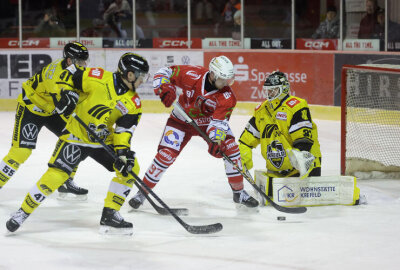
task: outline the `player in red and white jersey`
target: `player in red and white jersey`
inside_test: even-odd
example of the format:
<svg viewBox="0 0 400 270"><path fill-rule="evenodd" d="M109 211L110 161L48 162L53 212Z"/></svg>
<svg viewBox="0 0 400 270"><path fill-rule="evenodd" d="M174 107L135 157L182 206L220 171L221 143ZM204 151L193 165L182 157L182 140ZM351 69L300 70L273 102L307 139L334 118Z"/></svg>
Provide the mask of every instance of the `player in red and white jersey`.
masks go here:
<svg viewBox="0 0 400 270"><path fill-rule="evenodd" d="M209 144L209 153L217 158L222 158L222 151L241 167L241 159L239 149L229 125L229 119L236 104L236 98L230 86L234 83L233 65L227 57L220 56L212 59L209 65L209 70L200 66L182 65L163 67L155 74L153 84L154 90L166 107L170 107L176 99L176 87L180 87L182 91L178 101L187 114L192 117L202 130L206 132L213 142ZM152 163L146 172L143 180L151 189L157 184L166 170L171 166L192 136L199 136L198 132L189 124L184 119L174 108L168 120L158 147L158 151ZM226 174L233 193L233 199L235 203L242 204L248 207L257 207L259 202L245 192L243 185L243 176L228 162L224 160ZM142 205L145 199L144 195L139 191L128 203L136 209Z"/></svg>

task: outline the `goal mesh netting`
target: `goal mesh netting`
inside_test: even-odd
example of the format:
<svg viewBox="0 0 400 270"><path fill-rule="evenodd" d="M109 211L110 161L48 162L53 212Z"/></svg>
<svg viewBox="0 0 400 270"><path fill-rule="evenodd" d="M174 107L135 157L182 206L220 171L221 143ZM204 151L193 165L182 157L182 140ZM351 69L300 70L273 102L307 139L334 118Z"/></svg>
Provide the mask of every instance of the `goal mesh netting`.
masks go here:
<svg viewBox="0 0 400 270"><path fill-rule="evenodd" d="M400 66L388 65L360 65L358 66L344 66L342 70L342 125L341 170L342 174L349 175L353 175L357 172L366 172L379 171L398 175L400 171Z"/></svg>

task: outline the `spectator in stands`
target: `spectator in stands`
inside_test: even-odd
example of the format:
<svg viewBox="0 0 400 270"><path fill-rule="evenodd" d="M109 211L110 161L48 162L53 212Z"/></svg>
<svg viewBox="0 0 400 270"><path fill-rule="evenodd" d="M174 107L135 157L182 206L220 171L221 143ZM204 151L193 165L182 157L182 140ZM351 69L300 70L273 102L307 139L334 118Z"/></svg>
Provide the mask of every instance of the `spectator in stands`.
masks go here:
<svg viewBox="0 0 400 270"><path fill-rule="evenodd" d="M221 15L223 15L222 16L220 20L215 26L215 30L214 30L216 35L223 34L221 35L226 36L228 32L230 36L231 31L232 32L234 24L233 17L236 11L241 9L241 6L240 1L236 0L229 0L225 5L224 9Z"/></svg>
<svg viewBox="0 0 400 270"><path fill-rule="evenodd" d="M385 10L381 8L377 10L377 16L376 18L377 22L374 27L374 30L371 36L371 38L384 40L385 34ZM389 23L390 25L390 22Z"/></svg>
<svg viewBox="0 0 400 270"><path fill-rule="evenodd" d="M384 50L385 32L385 9L379 8L377 11L377 22L375 25L374 30L371 36L371 38L376 39L380 39L380 50ZM390 20L388 20L388 42L392 42L399 41L400 39L400 25Z"/></svg>
<svg viewBox="0 0 400 270"><path fill-rule="evenodd" d="M130 19L128 18L132 16L132 9L127 0L114 0L114 2L110 4L108 8L104 13L103 17L105 22L111 27L118 37L123 38L127 37L127 33L126 30L122 29L121 26L121 20L126 19Z"/></svg>
<svg viewBox="0 0 400 270"><path fill-rule="evenodd" d="M233 17L234 19L234 25L232 33L232 38L236 40L240 40L241 38L241 10L237 10L234 15Z"/></svg>
<svg viewBox="0 0 400 270"><path fill-rule="evenodd" d="M312 36L313 39L335 39L339 37L340 22L338 17L337 14L337 10L335 6L330 6L327 8L326 19L322 22L321 22L319 26L315 32Z"/></svg>
<svg viewBox="0 0 400 270"><path fill-rule="evenodd" d="M65 36L66 33L65 28L63 24L59 19L55 11L51 9L47 10L46 10L43 18L35 28L34 31L37 36L42 37L60 37Z"/></svg>
<svg viewBox="0 0 400 270"><path fill-rule="evenodd" d="M377 0L366 0L366 14L361 20L358 34L358 38L361 39L365 39L372 38L372 35L374 31L375 26L377 23L377 11L379 8L377 4Z"/></svg>

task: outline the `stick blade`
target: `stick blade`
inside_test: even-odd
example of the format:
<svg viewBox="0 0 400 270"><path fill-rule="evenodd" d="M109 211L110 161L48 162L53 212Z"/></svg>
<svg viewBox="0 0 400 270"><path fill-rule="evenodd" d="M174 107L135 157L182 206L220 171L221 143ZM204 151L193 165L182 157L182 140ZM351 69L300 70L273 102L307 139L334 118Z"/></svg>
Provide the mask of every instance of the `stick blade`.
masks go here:
<svg viewBox="0 0 400 270"><path fill-rule="evenodd" d="M223 225L220 223L216 223L214 224L206 225L202 226L198 226L188 225L186 228L186 229L189 233L196 234L209 234L216 233L222 230L223 229Z"/></svg>
<svg viewBox="0 0 400 270"><path fill-rule="evenodd" d="M294 208L287 207L283 207L279 205L276 204L276 206L274 206L277 210L282 212L294 214L299 214L304 213L308 210L307 209L306 207L292 207Z"/></svg>

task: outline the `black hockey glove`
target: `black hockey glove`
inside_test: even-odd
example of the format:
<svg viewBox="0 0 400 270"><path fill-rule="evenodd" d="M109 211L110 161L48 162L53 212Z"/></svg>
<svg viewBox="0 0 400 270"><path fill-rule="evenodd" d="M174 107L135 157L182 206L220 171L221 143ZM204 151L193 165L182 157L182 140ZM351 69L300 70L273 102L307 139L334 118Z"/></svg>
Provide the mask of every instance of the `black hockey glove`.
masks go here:
<svg viewBox="0 0 400 270"><path fill-rule="evenodd" d="M128 149L120 149L116 151L118 158L114 163L114 166L116 170L117 170L125 177L127 177L132 170L135 164L135 152Z"/></svg>
<svg viewBox="0 0 400 270"><path fill-rule="evenodd" d="M55 94L52 95L55 107L55 111L54 112L58 114L64 114L65 116L69 116L74 110L79 99L79 94L73 91L67 90L61 90L60 95L61 96L59 100L58 101Z"/></svg>

